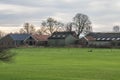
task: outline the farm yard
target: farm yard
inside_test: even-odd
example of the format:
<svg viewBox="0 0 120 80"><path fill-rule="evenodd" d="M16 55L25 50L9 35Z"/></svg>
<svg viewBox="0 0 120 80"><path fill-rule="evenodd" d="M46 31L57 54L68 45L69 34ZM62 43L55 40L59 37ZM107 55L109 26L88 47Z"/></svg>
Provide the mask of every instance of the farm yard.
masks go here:
<svg viewBox="0 0 120 80"><path fill-rule="evenodd" d="M118 49L91 49L93 50L86 48L63 48L19 48L17 49L12 49L11 51L16 54L13 61L10 63L6 63L0 62L0 80L119 80L120 78L120 50Z"/></svg>

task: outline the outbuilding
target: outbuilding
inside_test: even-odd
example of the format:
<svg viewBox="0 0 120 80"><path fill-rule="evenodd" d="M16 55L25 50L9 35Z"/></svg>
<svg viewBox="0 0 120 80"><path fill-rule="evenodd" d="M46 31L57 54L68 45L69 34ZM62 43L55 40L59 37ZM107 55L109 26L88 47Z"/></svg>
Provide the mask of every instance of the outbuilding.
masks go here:
<svg viewBox="0 0 120 80"><path fill-rule="evenodd" d="M48 42L49 46L65 46L74 45L76 43L77 37L76 33L74 32L55 32L48 38Z"/></svg>
<svg viewBox="0 0 120 80"><path fill-rule="evenodd" d="M36 42L35 38L34 38L29 34L9 34L4 37L0 39L0 47L17 47L27 45L32 46L36 44Z"/></svg>
<svg viewBox="0 0 120 80"><path fill-rule="evenodd" d="M80 39L82 40L80 41L84 41L80 43L87 43L86 46L95 47L120 47L120 33L97 33L91 32L93 33L90 33L84 37Z"/></svg>

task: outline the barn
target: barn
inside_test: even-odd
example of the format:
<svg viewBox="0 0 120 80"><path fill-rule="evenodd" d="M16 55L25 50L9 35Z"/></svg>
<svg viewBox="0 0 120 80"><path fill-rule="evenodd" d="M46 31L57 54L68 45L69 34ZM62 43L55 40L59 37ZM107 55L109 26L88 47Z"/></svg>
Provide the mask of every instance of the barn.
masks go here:
<svg viewBox="0 0 120 80"><path fill-rule="evenodd" d="M120 33L96 33L92 32L94 33L90 33L81 39L82 42L80 43L87 43L87 46L89 46L93 47L91 46L96 47L120 47Z"/></svg>
<svg viewBox="0 0 120 80"><path fill-rule="evenodd" d="M77 39L76 33L74 32L54 32L48 39L48 45L51 46L65 46L74 45Z"/></svg>
<svg viewBox="0 0 120 80"><path fill-rule="evenodd" d="M32 46L36 44L36 39L34 38L29 34L9 34L4 37L0 39L0 47L6 47L4 48L9 47L17 47L21 46L26 45Z"/></svg>

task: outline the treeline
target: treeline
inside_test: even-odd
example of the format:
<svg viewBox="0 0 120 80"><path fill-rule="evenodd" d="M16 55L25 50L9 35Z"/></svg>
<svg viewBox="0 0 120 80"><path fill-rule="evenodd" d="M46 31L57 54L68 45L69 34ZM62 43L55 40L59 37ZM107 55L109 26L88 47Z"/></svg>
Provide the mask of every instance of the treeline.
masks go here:
<svg viewBox="0 0 120 80"><path fill-rule="evenodd" d="M29 23L25 23L23 27L24 28L21 28L19 32L21 33L36 34L42 34L40 35L45 34L46 34L50 35L56 31L59 31L57 32L62 31L77 31L75 32L79 35L78 36L82 33L87 33L92 31L91 21L90 21L88 16L84 14L78 13L73 17L73 21L72 19L71 22L65 24L65 23L58 21L51 17L47 18L46 20L42 21L40 29L36 30L34 25L33 25Z"/></svg>
<svg viewBox="0 0 120 80"><path fill-rule="evenodd" d="M45 20L41 22L40 27L39 29L36 29L34 25L30 23L24 23L23 28L22 28L17 32L22 34L24 34L22 33L35 34L42 34L40 35L44 34L51 35L53 32L58 31L76 31L77 34L80 35L80 33L87 33L92 31L91 21L90 20L88 16L84 14L80 13L78 13L72 18L74 19L70 21L72 22L65 23L58 21L51 17L49 17ZM0 33L0 37L4 36L4 34L1 30Z"/></svg>

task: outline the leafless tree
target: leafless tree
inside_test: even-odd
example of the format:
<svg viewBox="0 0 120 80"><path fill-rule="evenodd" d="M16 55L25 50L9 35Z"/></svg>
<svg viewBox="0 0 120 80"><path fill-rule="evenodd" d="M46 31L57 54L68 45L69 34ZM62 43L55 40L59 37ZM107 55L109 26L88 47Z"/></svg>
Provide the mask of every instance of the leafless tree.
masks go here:
<svg viewBox="0 0 120 80"><path fill-rule="evenodd" d="M42 27L44 26L40 27L40 29L38 29L36 33L41 35L45 34L49 34L47 31L47 27Z"/></svg>
<svg viewBox="0 0 120 80"><path fill-rule="evenodd" d="M21 33L34 34L36 30L34 26L35 25L33 25L29 23L25 23L23 27L24 28L21 28L19 32Z"/></svg>
<svg viewBox="0 0 120 80"><path fill-rule="evenodd" d="M36 30L34 25L31 24L29 28L29 33L31 34L35 34Z"/></svg>
<svg viewBox="0 0 120 80"><path fill-rule="evenodd" d="M93 26L89 26L85 28L83 32L85 33L83 34L89 34L87 33L93 32L92 27Z"/></svg>
<svg viewBox="0 0 120 80"><path fill-rule="evenodd" d="M19 31L20 34L22 34L26 33L24 29L22 27Z"/></svg>
<svg viewBox="0 0 120 80"><path fill-rule="evenodd" d="M72 31L73 29L73 24L74 23L71 22L67 23L66 27L66 31Z"/></svg>
<svg viewBox="0 0 120 80"><path fill-rule="evenodd" d="M60 31L61 30L61 26L62 28L64 24L55 20L52 18L48 18L47 20L42 22L41 25L44 27L46 27L48 33L51 34L56 31Z"/></svg>
<svg viewBox="0 0 120 80"><path fill-rule="evenodd" d="M2 31L0 31L0 37L1 39L4 35L5 37L5 33Z"/></svg>
<svg viewBox="0 0 120 80"><path fill-rule="evenodd" d="M113 27L113 32L120 32L120 26L117 25Z"/></svg>
<svg viewBox="0 0 120 80"><path fill-rule="evenodd" d="M30 32L30 24L29 23L25 23L24 26L24 28L25 32L29 34Z"/></svg>
<svg viewBox="0 0 120 80"><path fill-rule="evenodd" d="M86 29L91 26L91 21L90 21L88 16L84 14L78 13L77 13L73 19L74 27L76 29L77 35L78 36L86 30L84 29Z"/></svg>

